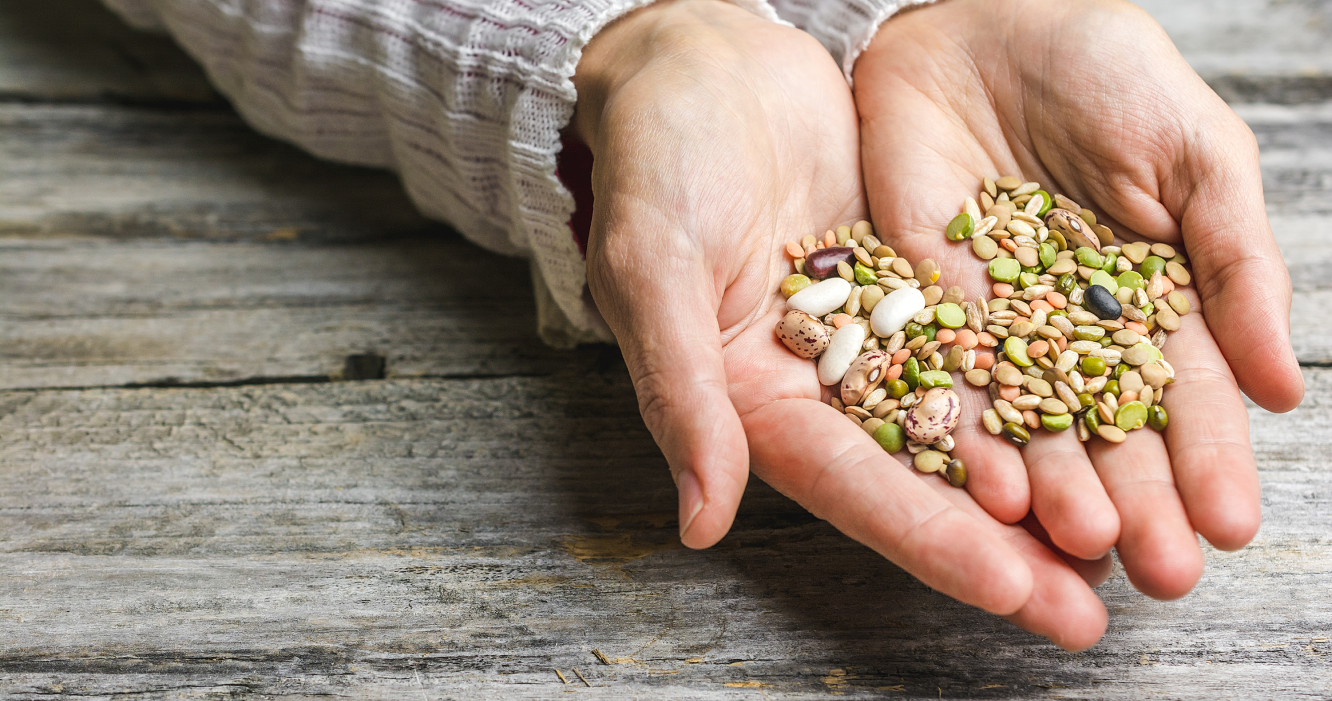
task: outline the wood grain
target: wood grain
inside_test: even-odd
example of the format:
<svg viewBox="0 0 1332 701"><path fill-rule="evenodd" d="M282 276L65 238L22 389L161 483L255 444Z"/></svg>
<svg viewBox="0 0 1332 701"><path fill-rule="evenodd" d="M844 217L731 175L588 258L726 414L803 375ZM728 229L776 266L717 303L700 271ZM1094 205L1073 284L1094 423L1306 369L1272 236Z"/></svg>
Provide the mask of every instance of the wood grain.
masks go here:
<svg viewBox="0 0 1332 701"><path fill-rule="evenodd" d="M1284 417L1248 410L1263 483L1265 526L1252 546L1233 554L1208 550L1208 573L1181 602L1152 602L1131 589L1120 570L1098 590L1113 615L1105 640L1076 655L936 594L763 485L751 483L734 530L716 549L685 551L675 535L675 495L662 457L643 427L618 351L604 346L557 354L535 340L530 284L521 264L483 252L415 215L392 175L322 163L255 135L220 105L189 60L163 39L132 34L89 0L0 1L0 573L0 698L550 698L567 693L604 698L1021 698L1322 699L1332 696L1332 607L1325 593L1332 570L1332 369L1306 367L1307 401ZM1237 105L1260 139L1269 212L1295 285L1295 349L1305 364L1332 363L1332 336L1319 330L1329 295L1332 149L1325 4L1306 0L1144 1L1213 86ZM357 352L384 356L387 381L331 382Z"/></svg>
<svg viewBox="0 0 1332 701"><path fill-rule="evenodd" d="M159 698L190 694L383 696L427 692L427 697L542 698L566 690L552 670L578 667L595 687L578 692L617 697L680 695L695 699L840 694L852 697L1137 697L1164 690L1170 698L1324 698L1329 691L1332 613L1324 592L1332 557L1329 402L1317 399L1284 418L1250 410L1264 482L1266 524L1256 543L1238 553L1209 553L1209 573L1182 602L1153 602L1133 591L1119 573L1100 590L1114 617L1107 639L1087 653L1064 653L1006 623L940 597L762 485L751 486L735 530L718 548L703 552L682 550L674 534L674 496L662 459L635 416L631 389L620 367L569 376L198 389L12 393L1 395L0 569L0 682L18 698L124 692ZM1312 397L1332 397L1332 370L1308 370ZM617 662L600 665L593 647Z"/></svg>

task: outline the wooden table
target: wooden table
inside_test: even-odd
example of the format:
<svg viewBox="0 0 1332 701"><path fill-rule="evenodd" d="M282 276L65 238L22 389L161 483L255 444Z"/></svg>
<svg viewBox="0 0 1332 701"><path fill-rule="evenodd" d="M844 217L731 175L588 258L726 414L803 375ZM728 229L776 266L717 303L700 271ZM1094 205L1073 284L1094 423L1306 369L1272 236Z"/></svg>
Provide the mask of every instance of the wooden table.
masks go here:
<svg viewBox="0 0 1332 701"><path fill-rule="evenodd" d="M1208 550L1208 572L1188 598L1163 604L1138 595L1119 572L1099 590L1113 616L1105 640L1088 652L1072 654L935 593L761 484L751 484L732 534L708 552L682 550L675 533L675 495L662 458L642 425L619 352L603 346L555 353L536 339L531 288L523 264L485 253L414 214L391 175L321 163L249 131L169 41L128 31L90 0L0 0L0 698L550 698L564 693L600 698L1013 697L1332 698L1332 430L1332 335L1309 328L1332 304L1332 202L1332 11L1322 2L1155 0L1149 4L1196 66L1241 112L1260 137L1270 213L1295 281L1295 343L1310 389L1303 406L1285 417L1249 409L1265 504L1265 525L1253 545L1235 554ZM461 282L479 272L500 282L481 293Z"/></svg>

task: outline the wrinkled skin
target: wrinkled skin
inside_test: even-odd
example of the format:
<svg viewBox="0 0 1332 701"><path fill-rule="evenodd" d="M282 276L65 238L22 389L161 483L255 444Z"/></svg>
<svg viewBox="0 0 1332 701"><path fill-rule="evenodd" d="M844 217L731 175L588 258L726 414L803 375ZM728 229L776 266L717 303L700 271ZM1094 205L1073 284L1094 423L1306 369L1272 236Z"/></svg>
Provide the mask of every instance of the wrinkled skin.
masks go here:
<svg viewBox="0 0 1332 701"><path fill-rule="evenodd" d="M772 331L785 309L777 285L789 269L782 243L872 214L885 238L915 260L928 253L943 263L949 283L975 262L945 247L941 231L957 202L977 188L976 174L1014 169L1045 178L1039 159L986 148L1007 144L1005 115L977 116L982 138L947 123L928 123L951 113L948 101L924 99L919 90L965 82L971 77L947 58L962 45L934 34L893 38L895 42L927 42L911 47L919 64L896 65L873 48L858 63L855 100L832 59L813 39L718 0L662 0L603 30L587 47L575 78L580 97L573 127L596 155L593 186L597 200L588 251L588 285L621 346L648 426L669 462L680 493L681 538L689 547L709 547L728 531L751 468L757 476L943 593L998 614L1071 650L1092 645L1104 632L1107 612L1091 589L1109 574L1111 544L1150 543L1153 532L1177 536L1178 518L1134 520L1130 503L1153 504L1175 493L1159 438L1135 439L1117 450L1140 450L1136 471L1121 488L1108 476L1103 490L1079 445L1028 448L1026 456L994 443L967 418L956 434L972 478L967 490L952 489L937 475L920 476L884 453L870 437L824 402L813 364L786 351ZM1188 441L1214 461L1235 446L1214 441L1196 413L1238 401L1233 382L1199 317L1190 315L1173 352L1198 346L1199 362L1178 355L1177 367L1210 367L1182 377L1174 391L1170 442ZM1122 498L1095 505L1089 522L1046 520L1081 497L1040 488L1039 468L1077 458L1075 486ZM1197 504L1246 503L1256 493L1250 464L1226 464L1231 486L1198 485ZM1168 216L1145 217L1106 203L1111 215L1169 239ZM890 21L876 42L900 22L929 22L934 12L969 3L955 0ZM1253 534L1243 513L1224 544L1235 548ZM1159 577L1160 560L1146 559L1130 576ZM1209 306L1240 294L1223 285L1210 291ZM1227 201L1255 195L1240 187L1227 190ZM1199 277L1206 277L1204 258L1190 248ZM1064 191L1081 196L1081 181L1069 177ZM1144 531L1134 542L1129 524ZM967 411L979 416L973 395ZM1031 487L1022 464L1032 466Z"/></svg>
<svg viewBox="0 0 1332 701"><path fill-rule="evenodd" d="M893 243L905 256L937 258L946 270L965 271L964 284L974 299L988 283L967 245L947 242L939 233L962 199L979 191L979 175L1022 174L1089 206L1121 239L1159 241L1187 248L1199 297L1189 292L1194 309L1166 345L1165 356L1178 372L1164 399L1171 420L1165 434L1135 430L1124 444L1078 443L1073 431L1041 434L1021 451L979 431L958 438L959 453L968 464L971 494L998 520L1014 523L1032 510L1057 547L1080 558L1096 558L1115 547L1133 584L1149 596L1168 599L1185 595L1201 577L1203 559L1195 531L1221 550L1239 549L1255 536L1261 519L1258 484L1240 389L1269 411L1290 411L1302 398L1303 382L1289 340L1290 282L1265 214L1256 142L1247 127L1192 71L1154 20L1128 2L1105 0L950 0L898 16L884 25L855 67L855 97L861 118L862 155L873 221L894 231ZM971 391L969 416L985 408L984 392Z"/></svg>

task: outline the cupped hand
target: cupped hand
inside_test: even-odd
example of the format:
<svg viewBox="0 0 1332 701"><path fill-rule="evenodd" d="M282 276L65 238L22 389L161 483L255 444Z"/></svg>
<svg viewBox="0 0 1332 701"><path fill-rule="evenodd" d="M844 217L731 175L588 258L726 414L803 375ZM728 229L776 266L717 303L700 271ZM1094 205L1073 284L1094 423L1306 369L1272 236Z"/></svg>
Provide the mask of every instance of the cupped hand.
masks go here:
<svg viewBox="0 0 1332 701"><path fill-rule="evenodd" d="M777 286L790 269L782 244L866 216L857 119L851 93L828 53L808 36L717 0L662 0L601 31L583 54L575 81L580 96L573 127L594 153L593 187L596 200L588 249L588 280L594 299L619 341L637 392L643 418L667 458L680 493L680 536L689 547L710 547L730 528L751 467L760 478L935 588L957 599L1000 614L1067 647L1086 647L1103 634L1106 612L1089 586L1108 575L1109 560L1069 565L1024 529L996 522L966 494L933 475L921 477L889 456L863 431L824 401L813 363L798 358L779 343L773 331L785 308Z"/></svg>
<svg viewBox="0 0 1332 701"><path fill-rule="evenodd" d="M1158 25L1139 8L1116 0L950 0L897 16L883 25L855 68L855 98L860 115L863 165L873 219L896 250L914 259L932 257L975 298L989 291L985 267L966 244L947 242L942 231L965 197L977 195L982 176L1019 175L1089 206L1122 239L1183 243L1192 264L1196 309L1169 338L1163 353L1178 373L1163 400L1171 420L1164 434L1140 429L1118 446L1096 439L1081 445L1073 432L1040 433L1021 451L979 430L958 436L958 451L968 464L970 493L993 516L1010 524L1033 512L1055 545L1078 558L1099 558L1114 545L1132 583L1158 599L1183 596L1201 577L1203 561L1195 530L1219 549L1238 549L1255 536L1261 517L1257 477L1240 388L1267 410L1287 411L1300 402L1304 386L1289 340L1290 281L1265 216L1256 142L1247 127L1193 72ZM963 401L971 417L989 404L983 391L973 391Z"/></svg>

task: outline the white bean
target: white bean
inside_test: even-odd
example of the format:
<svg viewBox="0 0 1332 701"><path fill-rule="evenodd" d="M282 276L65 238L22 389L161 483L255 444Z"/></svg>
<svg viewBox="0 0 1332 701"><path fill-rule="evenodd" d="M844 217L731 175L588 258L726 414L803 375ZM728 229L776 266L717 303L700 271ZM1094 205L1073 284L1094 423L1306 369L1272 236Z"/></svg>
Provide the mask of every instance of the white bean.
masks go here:
<svg viewBox="0 0 1332 701"><path fill-rule="evenodd" d="M820 358L818 365L818 379L822 385L832 385L840 383L853 361L859 356L861 347L866 335L863 327L856 324L847 324L833 334L828 346Z"/></svg>

